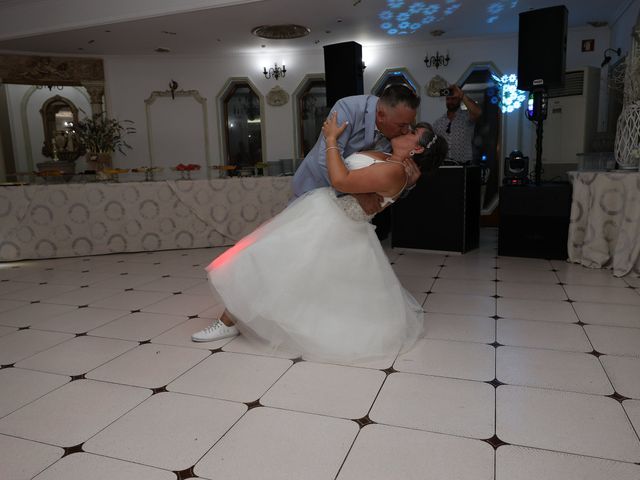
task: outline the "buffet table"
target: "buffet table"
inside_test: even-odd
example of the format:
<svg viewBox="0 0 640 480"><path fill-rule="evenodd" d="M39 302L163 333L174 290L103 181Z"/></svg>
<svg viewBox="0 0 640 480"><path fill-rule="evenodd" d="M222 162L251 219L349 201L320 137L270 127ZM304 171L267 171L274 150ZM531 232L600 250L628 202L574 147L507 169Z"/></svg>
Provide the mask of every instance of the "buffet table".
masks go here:
<svg viewBox="0 0 640 480"><path fill-rule="evenodd" d="M640 172L567 172L573 184L573 193L568 242L568 251L569 261L593 268L612 268L615 276L623 276L631 272L640 275Z"/></svg>
<svg viewBox="0 0 640 480"><path fill-rule="evenodd" d="M291 177L248 177L205 180L185 180L148 182L33 185L0 187L0 261L62 257L230 245L284 208L291 194Z"/></svg>

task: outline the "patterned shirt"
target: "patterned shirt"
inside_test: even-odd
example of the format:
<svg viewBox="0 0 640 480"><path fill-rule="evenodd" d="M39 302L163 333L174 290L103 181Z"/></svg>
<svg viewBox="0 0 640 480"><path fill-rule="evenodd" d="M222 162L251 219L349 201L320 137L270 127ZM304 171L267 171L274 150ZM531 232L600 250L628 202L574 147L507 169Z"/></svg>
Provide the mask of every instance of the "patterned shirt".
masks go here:
<svg viewBox="0 0 640 480"><path fill-rule="evenodd" d="M472 147L472 143L475 127L475 123L470 117L468 110L459 109L451 121L446 113L435 121L433 125L434 130L438 136L442 136L447 142L449 147L447 158L459 163L471 163L473 159Z"/></svg>

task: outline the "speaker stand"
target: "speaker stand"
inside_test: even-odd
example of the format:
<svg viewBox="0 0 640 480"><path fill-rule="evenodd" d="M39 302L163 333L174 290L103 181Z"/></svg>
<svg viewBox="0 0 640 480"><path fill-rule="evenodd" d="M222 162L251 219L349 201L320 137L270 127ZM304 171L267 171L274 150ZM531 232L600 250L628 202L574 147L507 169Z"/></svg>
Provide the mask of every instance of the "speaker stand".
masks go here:
<svg viewBox="0 0 640 480"><path fill-rule="evenodd" d="M535 185L539 186L541 184L542 162L543 134L543 123L547 116L547 93L545 87L536 87L530 94L529 104L526 113L527 118L536 124L536 152L535 175Z"/></svg>
<svg viewBox="0 0 640 480"><path fill-rule="evenodd" d="M539 119L536 123L536 150L535 173L535 184L539 186L541 184L542 162L543 135L543 119Z"/></svg>

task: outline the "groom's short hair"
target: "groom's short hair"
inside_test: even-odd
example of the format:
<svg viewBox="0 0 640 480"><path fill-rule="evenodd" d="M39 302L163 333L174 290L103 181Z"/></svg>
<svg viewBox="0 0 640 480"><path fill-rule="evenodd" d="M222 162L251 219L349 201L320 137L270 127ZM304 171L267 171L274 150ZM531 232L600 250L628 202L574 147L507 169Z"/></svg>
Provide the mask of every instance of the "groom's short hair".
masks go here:
<svg viewBox="0 0 640 480"><path fill-rule="evenodd" d="M404 104L413 110L417 110L420 104L420 98L411 87L403 83L389 84L383 91L379 98L382 103L392 108L396 107L399 104Z"/></svg>

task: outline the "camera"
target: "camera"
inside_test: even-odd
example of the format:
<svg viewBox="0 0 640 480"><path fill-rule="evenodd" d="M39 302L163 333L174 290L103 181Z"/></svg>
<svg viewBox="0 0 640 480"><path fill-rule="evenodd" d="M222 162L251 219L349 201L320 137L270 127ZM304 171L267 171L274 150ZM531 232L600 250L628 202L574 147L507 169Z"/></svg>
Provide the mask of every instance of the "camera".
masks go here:
<svg viewBox="0 0 640 480"><path fill-rule="evenodd" d="M452 91L448 88L443 88L445 89L440 89L439 94L440 96L444 96L446 97L451 96Z"/></svg>

